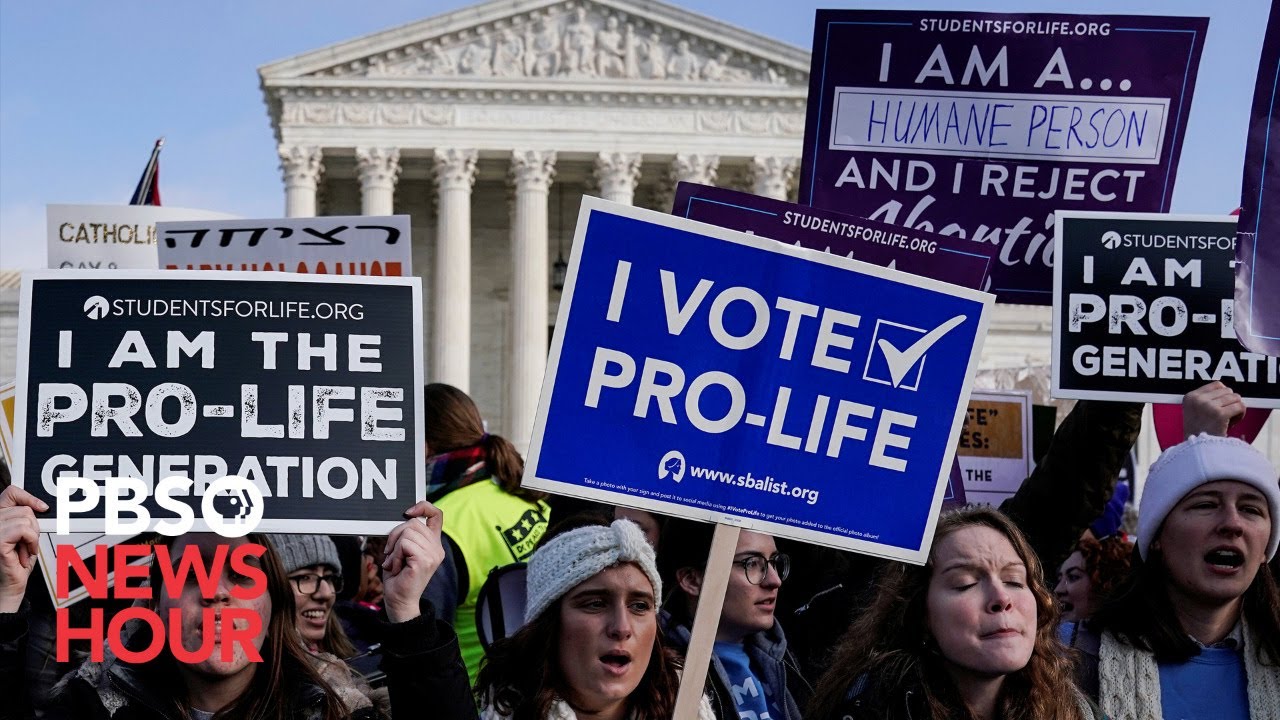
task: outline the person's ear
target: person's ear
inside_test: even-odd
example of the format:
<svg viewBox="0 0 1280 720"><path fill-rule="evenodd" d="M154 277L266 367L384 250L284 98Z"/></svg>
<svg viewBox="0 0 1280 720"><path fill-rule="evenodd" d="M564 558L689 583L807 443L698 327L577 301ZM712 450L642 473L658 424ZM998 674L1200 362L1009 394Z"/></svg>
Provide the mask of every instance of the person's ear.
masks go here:
<svg viewBox="0 0 1280 720"><path fill-rule="evenodd" d="M689 567L676 570L676 575L677 583L683 592L694 598L699 597L703 580L703 573L699 570Z"/></svg>

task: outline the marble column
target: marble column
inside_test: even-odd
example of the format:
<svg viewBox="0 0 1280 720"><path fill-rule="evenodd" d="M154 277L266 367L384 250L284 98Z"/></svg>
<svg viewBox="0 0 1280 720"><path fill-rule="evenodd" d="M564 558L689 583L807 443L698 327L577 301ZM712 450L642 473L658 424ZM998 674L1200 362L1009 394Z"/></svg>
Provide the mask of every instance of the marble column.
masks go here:
<svg viewBox="0 0 1280 720"><path fill-rule="evenodd" d="M548 195L555 169L555 151L517 150L512 155L511 176L515 194L511 228L512 274L510 300L511 318L507 370L505 412L508 437L522 453L526 452L534 423L548 353L548 331L547 324L549 300L548 261Z"/></svg>
<svg viewBox="0 0 1280 720"><path fill-rule="evenodd" d="M434 323L431 347L429 382L447 383L469 392L471 331L471 193L476 177L477 150L471 149L436 149L434 156L434 170L437 189L437 226L432 308Z"/></svg>
<svg viewBox="0 0 1280 720"><path fill-rule="evenodd" d="M400 169L398 148L380 147L357 147L356 152L357 168L361 191L362 214L367 215L384 216L394 214L394 189Z"/></svg>
<svg viewBox="0 0 1280 720"><path fill-rule="evenodd" d="M316 213L316 197L319 180L324 170L321 150L318 146L280 145L278 151L285 183L285 217L314 217Z"/></svg>
<svg viewBox="0 0 1280 720"><path fill-rule="evenodd" d="M639 180L642 157L640 153L600 152L595 161L594 177L603 199L630 205L633 204L635 190Z"/></svg>
<svg viewBox="0 0 1280 720"><path fill-rule="evenodd" d="M719 156L693 153L680 153L675 156L668 173L668 180L659 201L659 210L665 212L671 211L676 187L679 182L688 182L711 186L715 184L719 162Z"/></svg>
<svg viewBox="0 0 1280 720"><path fill-rule="evenodd" d="M751 160L750 171L752 183L752 192L757 195L783 200L787 200L789 196L789 191L797 170L798 162L797 158L777 156L756 156Z"/></svg>

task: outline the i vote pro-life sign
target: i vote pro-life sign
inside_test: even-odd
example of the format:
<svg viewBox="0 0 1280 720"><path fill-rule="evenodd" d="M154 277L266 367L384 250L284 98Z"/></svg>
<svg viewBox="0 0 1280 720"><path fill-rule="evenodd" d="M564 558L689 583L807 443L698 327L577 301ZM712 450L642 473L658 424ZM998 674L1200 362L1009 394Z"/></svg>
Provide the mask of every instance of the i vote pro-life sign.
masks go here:
<svg viewBox="0 0 1280 720"><path fill-rule="evenodd" d="M778 535L916 563L926 561L987 324L991 295L768 239L587 197L582 206L524 478L527 487L697 519L730 523Z"/></svg>
<svg viewBox="0 0 1280 720"><path fill-rule="evenodd" d="M43 532L113 532L108 522L115 478L141 480L146 514L153 523L177 519L159 489L171 477L190 482L166 500L190 507L196 531L220 531L203 506L207 489L213 488L212 512L227 522L258 518L257 531L386 534L424 493L420 279L414 278L326 277L286 273L171 271L115 271L24 272L20 314L15 482L52 507L38 517ZM69 516L69 527L57 531L60 497L79 477L100 484L101 502ZM246 479L259 492L220 493L222 479L231 476ZM143 530L166 531L149 523Z"/></svg>

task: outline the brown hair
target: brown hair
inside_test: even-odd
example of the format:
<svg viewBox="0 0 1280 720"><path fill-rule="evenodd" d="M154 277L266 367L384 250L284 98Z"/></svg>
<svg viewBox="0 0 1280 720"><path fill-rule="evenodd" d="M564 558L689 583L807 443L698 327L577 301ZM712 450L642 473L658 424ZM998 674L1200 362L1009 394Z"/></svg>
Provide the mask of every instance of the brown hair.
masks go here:
<svg viewBox="0 0 1280 720"><path fill-rule="evenodd" d="M432 383L424 387L424 431L428 451L432 456L466 447L479 446L483 448L486 468L505 492L532 502L546 498L545 493L522 488L520 484L524 468L524 461L514 446L501 436L486 433L480 413L474 402L467 394L455 387L440 383Z"/></svg>
<svg viewBox="0 0 1280 720"><path fill-rule="evenodd" d="M318 647L321 651L330 653L339 658L344 659L350 658L357 654L357 650L346 633L339 619L336 609L331 607L326 622L325 632L322 640L318 643Z"/></svg>
<svg viewBox="0 0 1280 720"><path fill-rule="evenodd" d="M254 533L247 537L248 542L262 545L268 549L260 558L261 567L267 579L267 589L271 602L271 611L261 652L262 662L256 667L248 689L228 707L217 713L216 718L242 717L257 720L292 720L298 709L295 705L302 697L301 688L306 685L315 686L323 692L321 716L324 720L340 720L349 714L330 686L319 675L311 663L315 662L302 645L296 627L293 593L275 548L265 535ZM136 666L155 688L173 688L171 712L178 717L189 717L185 695L180 695L185 685L177 671L177 663L164 643L164 651L156 661ZM149 580L159 598L163 581L158 562L152 561ZM158 544L171 545L177 538L159 539Z"/></svg>
<svg viewBox="0 0 1280 720"><path fill-rule="evenodd" d="M557 649L561 627L561 598L511 636L497 641L489 648L478 675L474 691L479 705L490 704L501 714L512 720L544 720L554 702L567 697L567 683L560 668ZM660 630L655 635L654 644L645 674L640 683L628 698L629 720L667 720L673 716L680 680L681 663L677 654L665 647ZM596 525L609 526L609 519L600 513L581 513L559 522L540 543L544 545L549 538L581 527ZM540 659L541 672L530 670L530 658Z"/></svg>
<svg viewBox="0 0 1280 720"><path fill-rule="evenodd" d="M927 623L927 592L935 568L932 554L924 566L888 562L879 573L876 585L878 591L869 607L858 616L834 650L825 675L820 680L805 717L822 718L835 717L852 685L865 683L869 696L885 718L905 718L910 711L897 698L911 691L921 694L925 715L915 720L959 720L971 717L933 642ZM933 545L935 550L944 538L964 528L987 527L1004 534L1027 567L1028 585L1034 595L1037 612L1037 627L1033 654L1025 667L1006 676L997 702L998 714L1004 720L1082 720L1079 710L1068 694L1074 687L1072 671L1065 646L1057 639L1057 609L1043 578L1040 562L1021 532L1005 515L989 507L969 507L945 514L939 519Z"/></svg>

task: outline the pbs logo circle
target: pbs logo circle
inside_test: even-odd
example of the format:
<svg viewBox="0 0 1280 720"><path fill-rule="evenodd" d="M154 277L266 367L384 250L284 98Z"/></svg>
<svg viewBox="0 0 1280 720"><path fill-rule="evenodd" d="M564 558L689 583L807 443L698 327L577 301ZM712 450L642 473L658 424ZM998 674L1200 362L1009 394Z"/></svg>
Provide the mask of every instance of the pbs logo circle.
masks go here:
<svg viewBox="0 0 1280 720"><path fill-rule="evenodd" d="M1108 231L1102 235L1101 241L1105 248L1109 250L1115 250L1121 243L1122 239L1119 233L1114 231Z"/></svg>
<svg viewBox="0 0 1280 720"><path fill-rule="evenodd" d="M95 295L86 300L83 309L87 317L94 320L99 320L108 315L110 305L107 299L99 295Z"/></svg>

